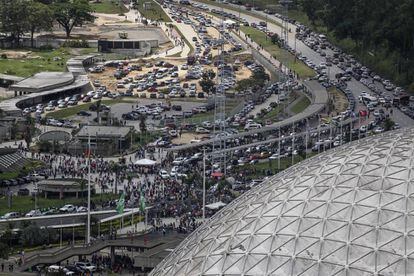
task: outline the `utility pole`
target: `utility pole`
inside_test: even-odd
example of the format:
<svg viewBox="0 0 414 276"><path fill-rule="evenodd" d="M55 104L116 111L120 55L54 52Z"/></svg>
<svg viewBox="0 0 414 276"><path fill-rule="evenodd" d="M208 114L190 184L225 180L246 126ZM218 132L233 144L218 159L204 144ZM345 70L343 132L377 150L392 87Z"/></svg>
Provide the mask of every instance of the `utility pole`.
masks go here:
<svg viewBox="0 0 414 276"><path fill-rule="evenodd" d="M90 244L90 210L91 206L90 202L91 192L91 188L90 169L91 164L90 157L91 152L90 141L90 133L88 136L88 190L87 215L87 244Z"/></svg>
<svg viewBox="0 0 414 276"><path fill-rule="evenodd" d="M205 220L205 214L206 196L206 150L204 147L203 152L203 198L202 200L203 204L202 209L202 213L203 223Z"/></svg>

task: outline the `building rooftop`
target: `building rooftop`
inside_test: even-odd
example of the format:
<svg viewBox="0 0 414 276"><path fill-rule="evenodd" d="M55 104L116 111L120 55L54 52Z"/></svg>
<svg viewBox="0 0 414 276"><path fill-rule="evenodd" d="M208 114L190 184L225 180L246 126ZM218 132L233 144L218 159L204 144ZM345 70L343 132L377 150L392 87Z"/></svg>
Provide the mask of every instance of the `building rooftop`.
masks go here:
<svg viewBox="0 0 414 276"><path fill-rule="evenodd" d="M20 77L12 75L2 74L0 72L0 79L16 82L18 82L24 80L24 78L22 77Z"/></svg>
<svg viewBox="0 0 414 276"><path fill-rule="evenodd" d="M112 25L107 27L106 31L100 34L101 39L106 39L116 41L142 41L157 40L161 44L169 41L168 39L160 28L156 27L140 27L116 26ZM122 39L119 37L119 33L127 33L127 39Z"/></svg>
<svg viewBox="0 0 414 276"><path fill-rule="evenodd" d="M414 152L414 127L372 136L332 149L301 162L264 181L229 204L199 227L150 273L151 276L198 275L375 275L413 275L414 271L414 234L414 180L413 176Z"/></svg>
<svg viewBox="0 0 414 276"><path fill-rule="evenodd" d="M10 86L10 89L16 91L23 91L32 93L35 92L39 92L56 88L66 85L70 84L70 83L74 82L74 77L72 73L68 72L42 72L36 74L21 81L15 84Z"/></svg>
<svg viewBox="0 0 414 276"><path fill-rule="evenodd" d="M84 125L77 134L76 137L81 138L85 138L89 136L89 134L92 138L92 139L96 137L97 136L101 138L112 137L126 137L132 129L130 127L116 126L92 126Z"/></svg>
<svg viewBox="0 0 414 276"><path fill-rule="evenodd" d="M17 114L22 110L16 106L23 102L36 101L34 100L43 96L46 96L67 91L73 89L81 88L89 85L90 81L86 75L84 76L81 75L76 78L68 85L61 86L43 91L36 93L32 93L12 98L4 100L0 102L0 109L8 113L12 112Z"/></svg>

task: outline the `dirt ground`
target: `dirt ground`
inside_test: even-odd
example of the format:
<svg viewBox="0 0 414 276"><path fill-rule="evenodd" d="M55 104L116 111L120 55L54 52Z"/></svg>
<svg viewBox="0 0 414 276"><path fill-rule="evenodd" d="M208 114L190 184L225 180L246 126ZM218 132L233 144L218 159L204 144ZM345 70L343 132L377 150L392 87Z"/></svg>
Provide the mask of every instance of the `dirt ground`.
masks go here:
<svg viewBox="0 0 414 276"><path fill-rule="evenodd" d="M120 16L116 14L107 14L95 13L94 15L97 17L94 22L94 26L95 25L99 26L102 25L117 23L132 23L132 21L126 21L125 16Z"/></svg>
<svg viewBox="0 0 414 276"><path fill-rule="evenodd" d="M348 101L345 95L341 92L336 89L330 89L328 90L329 98L332 99L333 107L333 112L335 112L339 113L345 111L348 107Z"/></svg>
<svg viewBox="0 0 414 276"><path fill-rule="evenodd" d="M8 59L32 59L41 58L41 57L37 55L32 55L34 54L30 51L16 51L10 50L4 51L0 50L0 54L2 55L4 54L6 55Z"/></svg>
<svg viewBox="0 0 414 276"><path fill-rule="evenodd" d="M99 79L102 85L104 85L111 91L125 91L125 88L121 89L116 88L118 80L116 80L113 76L116 69L114 68L108 67L104 72L100 73L94 73L88 74L92 82L96 79ZM133 71L128 74L127 77L134 77L137 75L143 75L147 73L152 71L155 67L147 68L143 65L147 62L155 63L160 58L156 60L147 61L139 62L134 62L130 64L137 64L142 66L142 71ZM189 83L196 83L197 87L197 91L201 91L201 88L197 80L191 80L187 81L185 80L186 70L179 70L178 73L179 74L180 84L185 82ZM174 65L181 66L186 62L166 58L161 59ZM166 77L157 81L160 81L171 78L171 77ZM140 94L145 92L134 92ZM149 95L146 96L149 97Z"/></svg>
<svg viewBox="0 0 414 276"><path fill-rule="evenodd" d="M182 133L181 137L179 137L172 139L172 143L177 144L188 144L192 141L190 140L202 140L203 137L208 136L205 134L187 133Z"/></svg>

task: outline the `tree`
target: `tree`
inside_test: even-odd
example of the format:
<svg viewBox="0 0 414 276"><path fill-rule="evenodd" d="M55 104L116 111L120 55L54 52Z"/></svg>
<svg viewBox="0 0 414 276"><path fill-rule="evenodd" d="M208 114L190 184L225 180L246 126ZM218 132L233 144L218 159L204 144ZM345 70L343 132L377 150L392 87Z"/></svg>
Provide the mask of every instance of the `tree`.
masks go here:
<svg viewBox="0 0 414 276"><path fill-rule="evenodd" d="M8 245L4 243L0 242L0 259L5 259L7 260L9 256L9 253L10 249Z"/></svg>
<svg viewBox="0 0 414 276"><path fill-rule="evenodd" d="M13 44L13 46L18 47L20 44L20 38L28 29L28 24L27 19L28 15L27 12L26 1L22 0L7 1L3 0L0 3L0 32L8 34Z"/></svg>
<svg viewBox="0 0 414 276"><path fill-rule="evenodd" d="M199 83L202 88L203 92L208 93L214 93L215 91L215 82L212 80L216 77L216 73L212 70L207 70L209 71L204 72L202 76L202 78L199 82Z"/></svg>
<svg viewBox="0 0 414 276"><path fill-rule="evenodd" d="M274 44L279 45L277 46L281 47L281 42L280 38L278 34L274 33L270 38L271 38L271 42Z"/></svg>
<svg viewBox="0 0 414 276"><path fill-rule="evenodd" d="M55 20L64 28L66 33L66 37L69 38L72 30L74 26L78 26L83 24L87 22L94 22L94 17L92 14L93 10L88 0L57 0L52 6Z"/></svg>
<svg viewBox="0 0 414 276"><path fill-rule="evenodd" d="M30 33L31 37L31 47L34 48L34 33L38 31L45 30L50 30L52 26L53 20L53 13L51 9L45 4L32 0L27 3L28 15L27 20Z"/></svg>
<svg viewBox="0 0 414 276"><path fill-rule="evenodd" d="M395 123L394 121L389 118L387 118L384 122L384 130L387 131L391 130L394 127Z"/></svg>
<svg viewBox="0 0 414 276"><path fill-rule="evenodd" d="M100 118L101 104L101 100L98 100L96 103L97 120L98 126L100 123Z"/></svg>
<svg viewBox="0 0 414 276"><path fill-rule="evenodd" d="M140 127L140 132L142 133L146 133L147 129L146 124L146 116L144 115L140 115L139 120L140 118L139 129Z"/></svg>

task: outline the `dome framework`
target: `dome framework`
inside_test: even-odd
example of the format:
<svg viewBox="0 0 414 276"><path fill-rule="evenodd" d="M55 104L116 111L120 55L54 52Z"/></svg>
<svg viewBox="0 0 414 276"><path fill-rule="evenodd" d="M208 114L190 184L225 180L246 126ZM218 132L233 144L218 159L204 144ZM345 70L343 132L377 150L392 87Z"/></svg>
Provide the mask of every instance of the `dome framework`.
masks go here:
<svg viewBox="0 0 414 276"><path fill-rule="evenodd" d="M175 250L154 269L152 276L169 275L284 275L414 275L414 128L377 135L333 149L306 160L270 178L255 188L236 199L188 236Z"/></svg>

